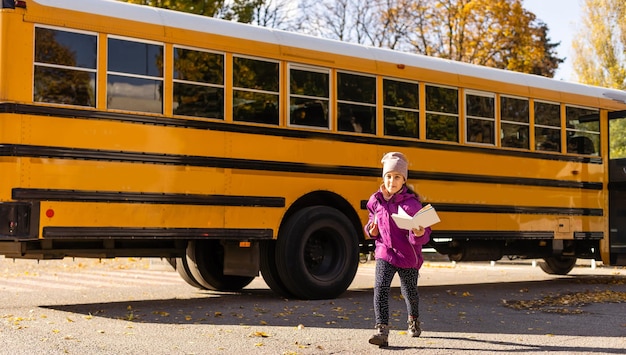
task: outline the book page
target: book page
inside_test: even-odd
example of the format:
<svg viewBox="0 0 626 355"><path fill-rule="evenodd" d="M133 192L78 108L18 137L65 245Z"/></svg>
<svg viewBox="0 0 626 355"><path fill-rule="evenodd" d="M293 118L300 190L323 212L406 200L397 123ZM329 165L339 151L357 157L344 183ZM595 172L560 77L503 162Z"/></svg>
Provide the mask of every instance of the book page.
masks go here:
<svg viewBox="0 0 626 355"><path fill-rule="evenodd" d="M392 218L398 227L402 229L410 230L414 228L420 229L418 228L421 226L425 228L429 227L441 221L434 208L429 204L424 207L419 211L414 215L416 216L410 217L400 206L398 212L399 213L392 214Z"/></svg>
<svg viewBox="0 0 626 355"><path fill-rule="evenodd" d="M413 222L419 226L426 228L431 226L441 221L434 208L429 204L428 204L413 217Z"/></svg>

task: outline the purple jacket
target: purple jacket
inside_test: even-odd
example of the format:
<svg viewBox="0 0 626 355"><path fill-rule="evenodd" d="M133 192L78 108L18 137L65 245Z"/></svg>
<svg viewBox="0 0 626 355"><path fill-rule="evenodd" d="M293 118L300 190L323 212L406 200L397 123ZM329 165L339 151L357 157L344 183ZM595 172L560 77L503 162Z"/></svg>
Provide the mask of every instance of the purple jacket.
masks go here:
<svg viewBox="0 0 626 355"><path fill-rule="evenodd" d="M425 234L420 237L416 237L412 231L401 229L397 226L391 217L392 213L397 213L399 205L410 215L417 213L423 206L416 195L408 191L407 187L403 186L401 190L392 196L389 201L386 201L381 190L374 193L370 198L367 204L367 208L369 212L369 220L365 227L366 235L369 235L368 229L370 224L376 219L378 223L379 233L378 237L370 236L375 239L375 258L382 259L399 268L414 268L419 270L423 263L422 246L430 240L431 228L425 228Z"/></svg>

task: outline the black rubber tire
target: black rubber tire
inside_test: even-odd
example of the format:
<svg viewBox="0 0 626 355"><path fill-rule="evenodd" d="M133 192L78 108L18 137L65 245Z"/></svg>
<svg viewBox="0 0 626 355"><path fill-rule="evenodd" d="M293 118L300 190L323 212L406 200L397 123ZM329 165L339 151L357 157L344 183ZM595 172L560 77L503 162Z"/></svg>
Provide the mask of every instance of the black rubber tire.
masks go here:
<svg viewBox="0 0 626 355"><path fill-rule="evenodd" d="M223 270L224 252L223 247L218 240L199 240L197 241L190 241L187 248L186 259L189 270L192 276L200 285L206 289L218 291L238 291L242 289L253 281L255 277L224 275Z"/></svg>
<svg viewBox="0 0 626 355"><path fill-rule="evenodd" d="M186 257L182 258L174 258L175 264L175 269L184 281L191 286L201 289L207 289L201 285L198 281L196 281L191 272L187 263L187 258Z"/></svg>
<svg viewBox="0 0 626 355"><path fill-rule="evenodd" d="M576 263L577 258L571 257L554 256L552 257L544 258L544 261L538 263L540 267L546 274L561 275L565 275L569 273L574 267Z"/></svg>
<svg viewBox="0 0 626 355"><path fill-rule="evenodd" d="M290 293L281 280L275 260L276 240L271 240L269 241L265 241L260 244L260 253L261 251L260 266L261 274L265 282L270 288L274 292L287 299L295 297L292 293Z"/></svg>
<svg viewBox="0 0 626 355"><path fill-rule="evenodd" d="M289 293L300 299L333 299L345 292L355 277L359 262L358 236L353 226L348 218L338 210L327 206L312 206L296 212L280 229L276 243L275 256L278 275Z"/></svg>

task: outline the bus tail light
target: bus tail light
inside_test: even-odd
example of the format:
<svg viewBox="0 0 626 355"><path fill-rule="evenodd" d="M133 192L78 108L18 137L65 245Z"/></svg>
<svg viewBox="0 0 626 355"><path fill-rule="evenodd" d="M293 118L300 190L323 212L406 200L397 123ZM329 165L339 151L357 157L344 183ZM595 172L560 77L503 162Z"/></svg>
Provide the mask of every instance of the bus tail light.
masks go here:
<svg viewBox="0 0 626 355"><path fill-rule="evenodd" d="M31 205L27 203L17 202L8 202L4 203L0 203L0 238L5 237L16 237L20 238L25 237L29 237L31 230Z"/></svg>

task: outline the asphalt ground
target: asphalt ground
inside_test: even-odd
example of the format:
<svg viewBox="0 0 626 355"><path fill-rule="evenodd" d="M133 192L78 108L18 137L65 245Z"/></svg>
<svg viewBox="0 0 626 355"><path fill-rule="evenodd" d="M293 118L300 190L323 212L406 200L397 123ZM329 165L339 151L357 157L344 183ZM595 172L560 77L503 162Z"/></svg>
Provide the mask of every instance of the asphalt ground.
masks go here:
<svg viewBox="0 0 626 355"><path fill-rule="evenodd" d="M547 275L530 261L505 260L494 263L453 263L435 255L428 255L419 279L421 317L424 332L420 338L411 338L405 333L406 310L396 277L392 285L390 347L380 348L367 343L374 326L372 305L374 262L360 264L357 276L348 291L334 300L311 301L284 299L271 292L259 276L240 293L226 293L194 289L182 281L166 262L156 259L119 259L109 260L71 259L44 261L0 259L0 353L13 354L347 354L541 354L549 352L564 354L623 354L626 346L626 269L581 261L568 276Z"/></svg>

